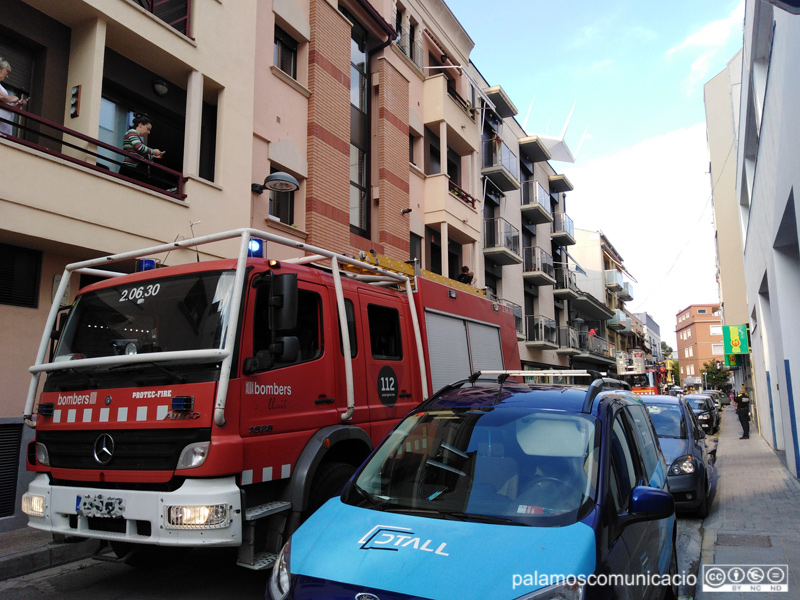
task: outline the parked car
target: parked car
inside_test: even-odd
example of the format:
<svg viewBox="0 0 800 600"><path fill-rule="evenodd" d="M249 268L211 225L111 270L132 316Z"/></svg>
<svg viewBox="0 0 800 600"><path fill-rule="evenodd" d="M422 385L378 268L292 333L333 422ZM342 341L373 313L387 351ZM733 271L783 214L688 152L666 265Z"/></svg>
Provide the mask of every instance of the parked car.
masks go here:
<svg viewBox="0 0 800 600"><path fill-rule="evenodd" d="M654 578L677 574L675 504L668 490L666 465L644 403L617 381L597 379L589 386L559 386L470 379L448 386L404 418L345 486L341 496L329 500L298 529L280 553L268 585L268 598L275 600L329 597L398 599L433 598L438 600L535 598L540 599L616 598L627 599L677 598L677 586L659 584ZM601 588L585 581L590 575L623 573L639 580ZM558 580L558 575L579 577L578 581Z"/></svg>
<svg viewBox="0 0 800 600"><path fill-rule="evenodd" d="M708 515L711 489L711 476L713 472L713 459L709 454L705 434L686 400L667 395L642 397L646 405L657 433L662 451L668 467L668 484L678 510L694 510L701 519Z"/></svg>
<svg viewBox="0 0 800 600"><path fill-rule="evenodd" d="M711 389L707 389L700 392L703 395L707 395L711 396L720 411L723 405L730 404L730 398L726 394L719 390Z"/></svg>
<svg viewBox="0 0 800 600"><path fill-rule="evenodd" d="M696 416L703 430L708 434L718 432L720 425L720 413L711 397L703 394L689 394L684 397Z"/></svg>

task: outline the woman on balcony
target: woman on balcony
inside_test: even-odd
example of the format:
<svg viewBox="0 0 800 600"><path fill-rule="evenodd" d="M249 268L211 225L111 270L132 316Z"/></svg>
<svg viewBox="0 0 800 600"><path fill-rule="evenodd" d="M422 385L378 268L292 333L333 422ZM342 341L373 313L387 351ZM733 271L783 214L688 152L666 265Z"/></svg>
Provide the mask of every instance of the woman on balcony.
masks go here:
<svg viewBox="0 0 800 600"><path fill-rule="evenodd" d="M123 148L126 152L136 154L147 160L159 159L164 155L164 151L148 147L142 139L152 131L152 123L149 116L138 114L133 118L133 125L126 133L123 140ZM126 155L120 170L120 174L145 183L150 182L149 165L139 161L132 156Z"/></svg>
<svg viewBox="0 0 800 600"><path fill-rule="evenodd" d="M17 96L9 93L4 86L0 83L0 106L4 105L15 106L24 106L28 100L24 100ZM0 119L5 119L0 121L0 134L13 135L13 125L9 121L13 120L14 114L7 110L0 108ZM0 82L4 81L11 73L11 67L8 61L0 57Z"/></svg>

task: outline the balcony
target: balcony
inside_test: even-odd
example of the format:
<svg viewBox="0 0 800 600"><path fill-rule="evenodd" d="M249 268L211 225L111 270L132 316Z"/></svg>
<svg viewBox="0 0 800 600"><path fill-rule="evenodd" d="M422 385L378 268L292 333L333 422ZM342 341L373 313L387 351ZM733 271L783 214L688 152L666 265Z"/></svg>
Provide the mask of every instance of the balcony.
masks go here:
<svg viewBox="0 0 800 600"><path fill-rule="evenodd" d="M480 134L479 127L473 119L473 111L469 109L466 102L448 89L447 78L442 74L438 74L425 79L423 86L423 112L422 117L425 125L430 127L438 133L439 123L445 122L447 129L447 145L461 155L467 155L476 152L480 149Z"/></svg>
<svg viewBox="0 0 800 600"><path fill-rule="evenodd" d="M558 343L557 354L570 356L580 354L579 333L575 328L567 326L558 326Z"/></svg>
<svg viewBox="0 0 800 600"><path fill-rule="evenodd" d="M625 302L629 302L633 300L632 286L630 282L623 282L623 287L622 291L618 293L618 299Z"/></svg>
<svg viewBox="0 0 800 600"><path fill-rule="evenodd" d="M623 276L621 272L615 269L604 270L604 280L606 288L610 291L615 292L621 292L623 289Z"/></svg>
<svg viewBox="0 0 800 600"><path fill-rule="evenodd" d="M580 353L574 356L578 359L587 362L604 365L610 365L615 364L615 347L604 338L593 336L584 330L579 333L579 347Z"/></svg>
<svg viewBox="0 0 800 600"><path fill-rule="evenodd" d="M451 181L446 174L426 176L423 187L425 208L424 219L425 225L430 226L439 231L441 223L447 223L450 237L455 241L462 244L472 243L480 240L481 223L482 217L476 209L476 200L464 190Z"/></svg>
<svg viewBox="0 0 800 600"><path fill-rule="evenodd" d="M550 197L547 191L535 180L522 181L522 192L521 213L534 224L553 223L553 217L550 211Z"/></svg>
<svg viewBox="0 0 800 600"><path fill-rule="evenodd" d="M183 200L186 196L184 189L186 178L180 173L117 147L68 128L29 112L20 110L14 107L4 106L4 109L17 114L19 123L14 123L13 135L7 135L5 139L58 159L172 198L178 200ZM146 165L146 176L141 180L132 178L118 172L125 159L133 157L139 165Z"/></svg>
<svg viewBox="0 0 800 600"><path fill-rule="evenodd" d="M531 162L543 162L551 159L551 154L538 136L527 136L529 137L519 138L519 144L520 152L526 156Z"/></svg>
<svg viewBox="0 0 800 600"><path fill-rule="evenodd" d="M557 174L549 176L549 183L550 191L556 193L563 193L568 191L572 191L574 188L573 186L566 176L562 174Z"/></svg>
<svg viewBox="0 0 800 600"><path fill-rule="evenodd" d="M572 245L577 244L574 235L574 225L572 219L565 214L567 213L556 213L553 215L554 219L551 228L551 239L556 243L562 246Z"/></svg>
<svg viewBox="0 0 800 600"><path fill-rule="evenodd" d="M630 324L627 315L621 309L616 309L613 314L611 318L607 320L607 328L617 331L621 331L627 328L630 329Z"/></svg>
<svg viewBox="0 0 800 600"><path fill-rule="evenodd" d="M558 349L557 330L555 319L539 315L526 317L527 323L526 331L527 331L525 344L528 348L537 349Z"/></svg>
<svg viewBox="0 0 800 600"><path fill-rule="evenodd" d="M607 320L612 318L614 313L609 307L602 302L596 299L592 294L579 290L577 295L571 302L570 306L573 308L585 318L589 320Z"/></svg>
<svg viewBox="0 0 800 600"><path fill-rule="evenodd" d="M555 271L552 257L540 247L527 247L523 249L523 278L526 283L530 283L536 285L552 285L556 284Z"/></svg>
<svg viewBox="0 0 800 600"><path fill-rule="evenodd" d="M481 174L490 179L502 192L507 192L520 189L518 158L499 137L483 140L482 145L482 165Z"/></svg>
<svg viewBox="0 0 800 600"><path fill-rule="evenodd" d="M492 102L495 106L495 113L503 119L515 116L518 112L514 104L506 94L501 86L493 86L483 90L486 95Z"/></svg>
<svg viewBox="0 0 800 600"><path fill-rule="evenodd" d="M576 280L575 273L563 267L561 268L555 268L555 277L556 281L554 287L553 294L556 299L565 299L572 300L577 298L581 293L577 285Z"/></svg>
<svg viewBox="0 0 800 600"><path fill-rule="evenodd" d="M496 264L503 265L519 264L523 262L520 252L520 235L518 230L502 217L484 220L484 256Z"/></svg>

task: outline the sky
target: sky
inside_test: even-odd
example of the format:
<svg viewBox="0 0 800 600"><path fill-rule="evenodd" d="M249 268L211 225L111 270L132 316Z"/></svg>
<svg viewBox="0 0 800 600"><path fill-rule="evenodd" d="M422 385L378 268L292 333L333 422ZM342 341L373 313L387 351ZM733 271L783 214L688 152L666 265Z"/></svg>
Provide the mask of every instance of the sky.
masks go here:
<svg viewBox="0 0 800 600"><path fill-rule="evenodd" d="M630 312L648 312L660 326L662 340L676 349L676 314L692 304L718 302L710 173L702 86L723 69L741 46L745 3L741 0L674 0L658 3L641 0L547 0L445 0L476 46L469 57L490 85L500 85L518 109L517 120L529 134L561 135L569 117L565 138L576 163L550 161L556 172L566 175L575 188L567 194L566 211L578 229L601 230L624 259L625 269L633 276L633 300L625 304Z"/></svg>

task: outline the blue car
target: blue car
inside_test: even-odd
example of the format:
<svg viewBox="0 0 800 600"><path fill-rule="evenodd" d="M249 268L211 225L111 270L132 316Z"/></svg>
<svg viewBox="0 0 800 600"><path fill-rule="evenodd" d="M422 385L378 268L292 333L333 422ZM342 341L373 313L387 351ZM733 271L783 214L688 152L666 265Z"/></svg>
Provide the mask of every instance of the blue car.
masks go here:
<svg viewBox="0 0 800 600"><path fill-rule="evenodd" d="M660 444L668 468L668 485L676 504L676 509L696 511L697 517L704 518L708 515L711 490L711 473L713 469L706 442L706 435L692 410L684 399L670 396L657 395L643 397L658 436Z"/></svg>
<svg viewBox="0 0 800 600"><path fill-rule="evenodd" d="M447 387L404 418L351 479L340 496L329 500L300 527L281 551L268 584L267 597L273 600L296 599L398 600L403 599L465 600L517 599L536 600L608 598L639 599L677 598L676 528L673 499L667 488L667 471L656 434L643 402L619 381L596 378L589 387L512 383L501 376L498 381L472 378Z"/></svg>

